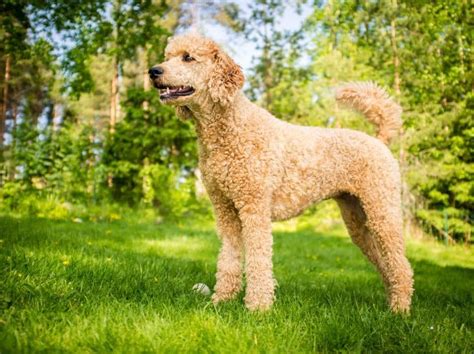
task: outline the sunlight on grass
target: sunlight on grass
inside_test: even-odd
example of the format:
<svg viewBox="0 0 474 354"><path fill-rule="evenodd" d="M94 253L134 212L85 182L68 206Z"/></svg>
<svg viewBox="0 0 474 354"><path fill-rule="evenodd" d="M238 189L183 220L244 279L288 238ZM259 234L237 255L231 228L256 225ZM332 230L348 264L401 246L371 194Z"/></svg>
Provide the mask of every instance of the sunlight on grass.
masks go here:
<svg viewBox="0 0 474 354"><path fill-rule="evenodd" d="M416 352L469 352L473 344L472 251L461 246L447 247L440 243L408 239L408 253L415 271L415 293L413 311L410 317L393 316L388 310L382 283L376 271L353 244L341 225L335 224L323 232L320 220L314 218L302 219L300 223L282 223L275 226L274 272L279 284L274 308L266 314L249 313L244 307L242 294L234 301L214 307L208 298L190 290L195 283L202 282L213 288L215 280L215 266L219 244L212 223L206 222L149 224L125 223L83 223L53 222L46 220L0 218L0 227L4 232L0 248L0 352L36 352L40 351L75 352L301 352L365 351Z"/></svg>
<svg viewBox="0 0 474 354"><path fill-rule="evenodd" d="M417 260L426 260L442 266L462 266L474 269L474 257L472 249L463 245L453 245L447 246L431 239L417 239L409 238L407 244L407 251L410 258Z"/></svg>
<svg viewBox="0 0 474 354"><path fill-rule="evenodd" d="M211 247L210 241L196 237L179 236L170 239L152 239L138 240L134 242L132 247L136 250L176 258L181 258L195 260L208 260Z"/></svg>

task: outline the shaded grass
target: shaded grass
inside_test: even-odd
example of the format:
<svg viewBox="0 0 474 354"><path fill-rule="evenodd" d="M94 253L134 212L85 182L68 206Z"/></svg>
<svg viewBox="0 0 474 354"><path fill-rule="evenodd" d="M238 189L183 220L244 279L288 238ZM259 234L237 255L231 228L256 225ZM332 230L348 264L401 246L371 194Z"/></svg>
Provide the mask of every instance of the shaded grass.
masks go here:
<svg viewBox="0 0 474 354"><path fill-rule="evenodd" d="M271 312L263 314L248 313L244 308L241 296L235 301L216 307L210 304L208 298L191 293L192 284L202 282L212 286L214 282L215 262L219 245L211 223L205 222L176 224L92 223L77 224L36 219L17 219L3 216L0 220L1 239L0 248L0 352L217 352L222 353L249 352L366 351L403 352L470 352L474 349L473 324L474 263L471 250L461 247L446 247L434 242L410 241L408 251L415 273L416 290L412 315L408 317L392 315L387 309L383 287L376 273L339 226L321 234L308 225L292 231L285 225L277 225L275 235L275 273L279 283L276 304Z"/></svg>

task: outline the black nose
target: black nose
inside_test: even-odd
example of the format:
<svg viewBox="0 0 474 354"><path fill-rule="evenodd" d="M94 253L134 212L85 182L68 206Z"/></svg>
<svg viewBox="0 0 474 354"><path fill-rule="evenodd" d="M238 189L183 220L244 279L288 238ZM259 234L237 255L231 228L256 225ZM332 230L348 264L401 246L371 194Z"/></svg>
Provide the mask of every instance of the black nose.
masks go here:
<svg viewBox="0 0 474 354"><path fill-rule="evenodd" d="M152 79L156 78L164 73L164 72L163 68L159 67L154 67L150 69L149 69L148 73L151 79Z"/></svg>

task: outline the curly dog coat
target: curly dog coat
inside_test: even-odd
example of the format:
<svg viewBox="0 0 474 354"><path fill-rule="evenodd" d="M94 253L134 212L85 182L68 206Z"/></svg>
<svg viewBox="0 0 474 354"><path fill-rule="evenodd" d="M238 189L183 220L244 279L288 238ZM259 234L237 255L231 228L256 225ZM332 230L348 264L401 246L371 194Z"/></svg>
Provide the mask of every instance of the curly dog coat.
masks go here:
<svg viewBox="0 0 474 354"><path fill-rule="evenodd" d="M400 190L400 177L398 165L386 145L401 126L401 108L381 88L371 83L353 83L340 88L335 96L337 100L362 112L378 128L378 139L354 130L298 126L277 119L265 110L250 102L241 91L245 79L240 68L214 41L195 35L172 37L165 50L166 61L150 69L149 73L155 87L161 91L161 102L175 106L179 118L193 120L196 126L199 148L199 164L206 188L215 210L218 233L222 243L218 259L215 292L212 298L214 303L234 298L242 288L243 258L247 283L245 303L250 310L265 310L270 308L274 300L274 283L272 268L272 221L287 219L299 214L310 205L327 198L334 198L340 207L342 216L353 241L380 272L386 288L391 309L395 312L409 312L413 287L413 274L409 263L404 254Z"/></svg>

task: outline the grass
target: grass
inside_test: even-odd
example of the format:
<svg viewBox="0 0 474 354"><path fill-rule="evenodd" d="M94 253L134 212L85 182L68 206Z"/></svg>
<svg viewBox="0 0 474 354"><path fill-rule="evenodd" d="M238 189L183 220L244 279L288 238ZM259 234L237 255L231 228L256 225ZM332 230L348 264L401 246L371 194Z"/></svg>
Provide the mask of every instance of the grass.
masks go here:
<svg viewBox="0 0 474 354"><path fill-rule="evenodd" d="M185 352L316 352L338 351L361 352L470 352L474 351L473 320L474 263L472 251L461 246L445 246L435 242L409 240L408 253L415 271L416 292L411 317L393 315L387 309L382 284L373 268L363 257L340 226L318 232L309 224L278 224L275 233L275 271L279 284L276 304L270 312L263 314L250 313L243 308L242 295L238 300L216 307L209 303L209 298L191 292L194 283L214 284L215 263L219 245L210 222L185 221L181 224L165 223L159 225L120 222L106 223L76 223L38 219L24 219L5 216L0 218L0 352Z"/></svg>

